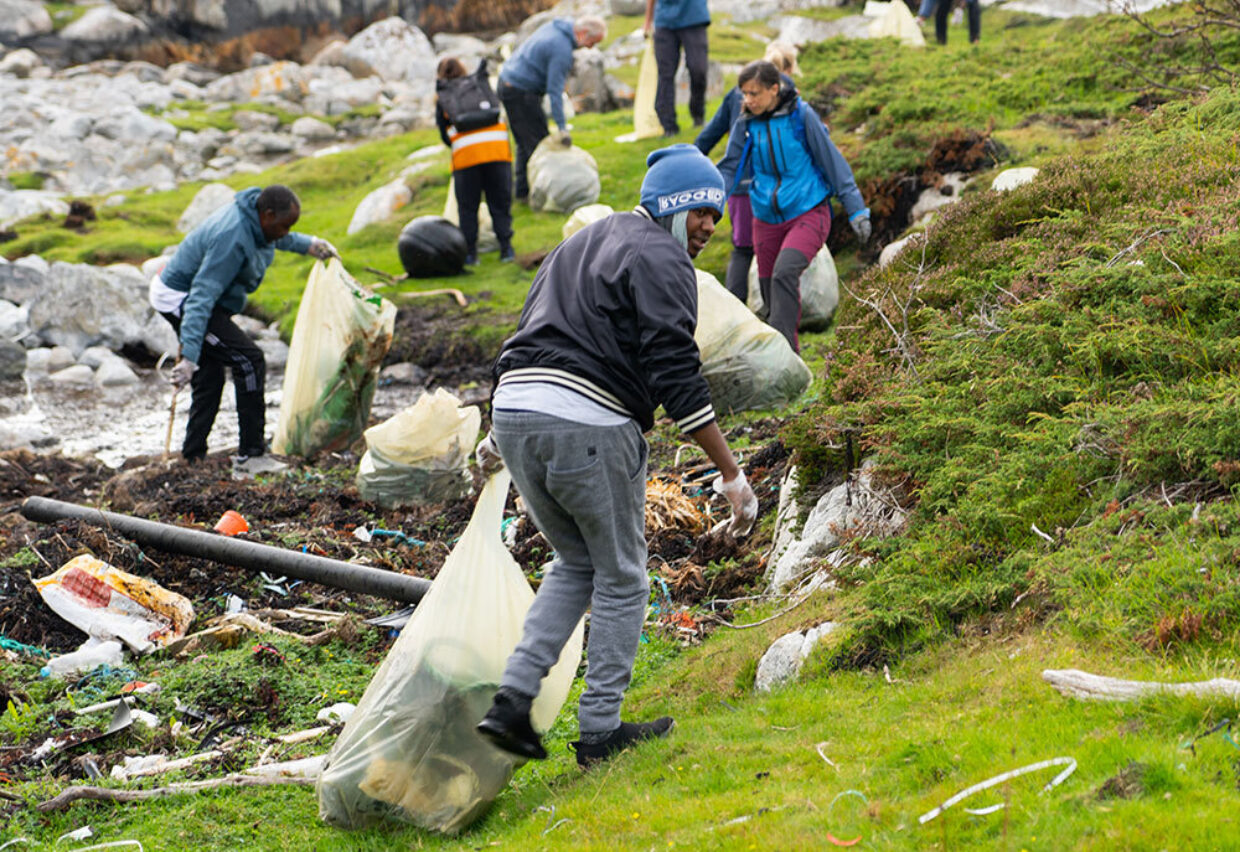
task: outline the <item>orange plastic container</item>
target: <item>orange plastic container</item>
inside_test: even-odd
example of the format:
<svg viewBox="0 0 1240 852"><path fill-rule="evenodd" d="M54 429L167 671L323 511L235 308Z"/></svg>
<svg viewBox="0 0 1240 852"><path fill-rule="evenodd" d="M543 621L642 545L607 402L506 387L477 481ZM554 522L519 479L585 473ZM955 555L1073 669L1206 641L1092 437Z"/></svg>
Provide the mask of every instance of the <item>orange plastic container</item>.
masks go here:
<svg viewBox="0 0 1240 852"><path fill-rule="evenodd" d="M214 528L218 532L227 536L234 536L248 531L249 527L248 523L243 516L234 510L226 510L217 523Z"/></svg>

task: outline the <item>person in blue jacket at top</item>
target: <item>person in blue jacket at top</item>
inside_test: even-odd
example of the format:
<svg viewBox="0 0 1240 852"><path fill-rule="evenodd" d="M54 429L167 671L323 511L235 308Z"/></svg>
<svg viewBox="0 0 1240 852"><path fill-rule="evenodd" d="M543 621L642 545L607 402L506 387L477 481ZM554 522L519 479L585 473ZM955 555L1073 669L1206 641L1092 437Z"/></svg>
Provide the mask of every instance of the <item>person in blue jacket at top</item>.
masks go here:
<svg viewBox="0 0 1240 852"><path fill-rule="evenodd" d="M192 463L203 459L207 452L207 440L219 408L227 368L232 370L240 435L233 471L242 476L282 469L285 464L265 457L265 360L262 352L230 318L244 308L248 295L259 287L276 249L310 255L323 261L337 253L328 241L290 231L300 217L300 201L288 187L274 184L263 189L253 187L237 192L232 203L220 208L188 234L166 266L149 281L149 302L172 326L180 339L180 357L172 369L171 380L178 389L188 383L192 391L191 407L181 456Z"/></svg>
<svg viewBox="0 0 1240 852"><path fill-rule="evenodd" d="M731 222L733 247L725 277L725 287L744 303L748 297L748 277L754 254L752 230L753 215L748 195L751 174L747 172L737 182L727 202L729 218ZM719 108L699 134L694 143L704 154L708 154L723 137L729 133L742 110L742 97L739 87L734 87L725 96ZM764 58L777 66L788 85L794 85L790 77L799 74L796 46L781 42L773 42L765 49Z"/></svg>
<svg viewBox="0 0 1240 852"><path fill-rule="evenodd" d="M606 37L606 24L600 17L584 16L576 19L556 18L540 27L522 43L504 64L499 77L499 96L516 143L515 183L514 196L516 201L528 200L527 163L539 142L548 135L547 120L542 108L542 94L548 94L552 116L565 146L572 145L567 129L562 102L566 78L573 67L573 51L579 47L593 47Z"/></svg>
<svg viewBox="0 0 1240 852"><path fill-rule="evenodd" d="M707 28L710 23L708 0L646 0L644 34L652 36L657 73L655 109L666 138L674 136L679 132L675 106L675 76L683 49L685 65L689 75L689 113L695 127L704 124L708 61L708 45Z"/></svg>
<svg viewBox="0 0 1240 852"><path fill-rule="evenodd" d="M831 225L830 197L838 196L859 242L865 245L871 234L870 215L850 169L815 112L781 76L775 65L763 59L745 65L737 79L743 102L743 112L731 130L728 149L718 168L730 189L751 167L753 176L749 193L754 218L753 233L760 285L767 322L785 336L795 351L799 351L798 327L801 313L800 276L827 240Z"/></svg>

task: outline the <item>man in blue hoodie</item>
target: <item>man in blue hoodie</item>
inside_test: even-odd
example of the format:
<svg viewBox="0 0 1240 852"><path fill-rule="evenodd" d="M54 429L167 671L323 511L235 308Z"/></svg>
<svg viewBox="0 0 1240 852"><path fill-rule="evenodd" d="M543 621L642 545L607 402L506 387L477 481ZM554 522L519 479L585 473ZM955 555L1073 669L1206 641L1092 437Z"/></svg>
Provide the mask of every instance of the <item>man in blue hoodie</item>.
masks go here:
<svg viewBox="0 0 1240 852"><path fill-rule="evenodd" d="M666 137L675 136L679 131L675 107L675 76L683 49L685 65L689 75L689 113L695 127L704 124L708 60L707 26L711 23L707 0L646 0L645 34L649 37L653 33L653 45L658 77L655 99L655 110Z"/></svg>
<svg viewBox="0 0 1240 852"><path fill-rule="evenodd" d="M168 320L180 338L180 356L172 371L172 383L178 388L188 383L192 391L191 408L181 455L191 463L206 457L208 437L218 411L227 368L232 370L240 431L238 453L234 461L235 472L241 476L280 469L285 465L265 457L265 360L261 350L230 319L244 308L248 295L258 288L277 248L326 259L337 253L326 240L291 232L301 213L298 197L285 186L275 185L262 189L254 186L237 193L233 203L217 210L189 233L167 265L150 281L149 303Z"/></svg>
<svg viewBox="0 0 1240 852"><path fill-rule="evenodd" d="M516 142L515 201L528 200L527 163L539 142L548 135L547 120L542 108L542 95L548 94L552 116L566 146L572 143L567 131L562 100L566 78L573 67L573 51L579 47L593 47L606 37L606 23L596 16L584 16L578 19L556 18L540 27L520 45L504 65L499 76L499 95Z"/></svg>

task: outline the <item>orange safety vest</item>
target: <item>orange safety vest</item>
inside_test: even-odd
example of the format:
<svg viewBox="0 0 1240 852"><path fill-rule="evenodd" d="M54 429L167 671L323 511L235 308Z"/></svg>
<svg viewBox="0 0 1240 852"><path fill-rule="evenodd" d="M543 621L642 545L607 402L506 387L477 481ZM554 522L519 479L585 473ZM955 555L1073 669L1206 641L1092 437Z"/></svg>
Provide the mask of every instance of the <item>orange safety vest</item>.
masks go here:
<svg viewBox="0 0 1240 852"><path fill-rule="evenodd" d="M512 158L506 125L501 122L469 132L459 133L450 125L447 131L452 151L452 169L455 171L490 162L511 162Z"/></svg>

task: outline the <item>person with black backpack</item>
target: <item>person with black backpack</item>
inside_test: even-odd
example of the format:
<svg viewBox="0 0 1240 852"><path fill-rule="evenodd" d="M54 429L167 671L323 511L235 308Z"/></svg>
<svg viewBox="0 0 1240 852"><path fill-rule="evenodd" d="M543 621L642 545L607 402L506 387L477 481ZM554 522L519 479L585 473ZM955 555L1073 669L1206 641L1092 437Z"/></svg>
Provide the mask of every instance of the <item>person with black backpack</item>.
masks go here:
<svg viewBox="0 0 1240 852"><path fill-rule="evenodd" d="M460 60L454 57L444 57L437 67L437 99L436 120L443 142L451 148L454 189L458 207L459 223L467 245L466 265L477 265L478 211L481 198L485 194L494 230L500 246L500 261L514 260L511 206L512 196L512 157L506 125L500 120L498 99L489 82L485 58L473 74L468 74Z"/></svg>

